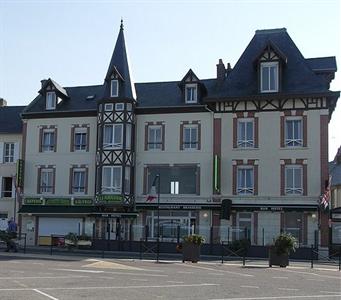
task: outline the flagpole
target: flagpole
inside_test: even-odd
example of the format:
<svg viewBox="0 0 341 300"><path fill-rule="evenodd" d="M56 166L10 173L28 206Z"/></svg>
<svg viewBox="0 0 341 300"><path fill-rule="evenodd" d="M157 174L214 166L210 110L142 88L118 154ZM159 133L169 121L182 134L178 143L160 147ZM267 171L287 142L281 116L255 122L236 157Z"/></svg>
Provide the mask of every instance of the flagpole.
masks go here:
<svg viewBox="0 0 341 300"><path fill-rule="evenodd" d="M160 243L160 174L157 174L156 177L158 180L158 197L157 214L157 225L158 223L157 230L157 262L159 262Z"/></svg>

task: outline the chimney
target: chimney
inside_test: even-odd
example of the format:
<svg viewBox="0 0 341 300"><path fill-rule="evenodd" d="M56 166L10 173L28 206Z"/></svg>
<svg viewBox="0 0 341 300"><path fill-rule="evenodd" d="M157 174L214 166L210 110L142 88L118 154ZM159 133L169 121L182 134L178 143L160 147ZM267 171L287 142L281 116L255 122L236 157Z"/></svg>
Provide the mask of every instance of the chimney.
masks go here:
<svg viewBox="0 0 341 300"><path fill-rule="evenodd" d="M45 83L46 83L47 79L42 79L41 82L41 87L42 89Z"/></svg>
<svg viewBox="0 0 341 300"><path fill-rule="evenodd" d="M341 146L340 146L336 155L334 159L334 162L337 164L341 164Z"/></svg>
<svg viewBox="0 0 341 300"><path fill-rule="evenodd" d="M226 75L226 70L223 62L222 59L219 59L219 63L215 66L217 66L217 80L219 81L223 81L225 79Z"/></svg>
<svg viewBox="0 0 341 300"><path fill-rule="evenodd" d="M7 101L5 99L1 98L0 99L0 107L4 107L7 106Z"/></svg>
<svg viewBox="0 0 341 300"><path fill-rule="evenodd" d="M226 76L227 77L228 77L232 70L230 63L227 63Z"/></svg>

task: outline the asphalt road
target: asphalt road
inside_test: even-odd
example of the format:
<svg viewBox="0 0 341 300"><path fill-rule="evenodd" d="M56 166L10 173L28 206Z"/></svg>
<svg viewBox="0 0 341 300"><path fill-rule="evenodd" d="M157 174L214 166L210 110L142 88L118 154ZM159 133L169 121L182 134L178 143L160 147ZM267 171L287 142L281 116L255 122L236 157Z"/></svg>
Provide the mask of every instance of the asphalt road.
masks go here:
<svg viewBox="0 0 341 300"><path fill-rule="evenodd" d="M183 263L174 261L157 263L153 261L106 259L89 259L82 257L54 257L38 255L7 254L0 253L0 300L33 300L101 299L149 299L197 299L237 299L241 300L254 299L322 299L326 300L341 299L341 274L336 267L323 267L314 269L296 264L286 268L267 268L266 262L244 267L239 264L222 264L218 262Z"/></svg>

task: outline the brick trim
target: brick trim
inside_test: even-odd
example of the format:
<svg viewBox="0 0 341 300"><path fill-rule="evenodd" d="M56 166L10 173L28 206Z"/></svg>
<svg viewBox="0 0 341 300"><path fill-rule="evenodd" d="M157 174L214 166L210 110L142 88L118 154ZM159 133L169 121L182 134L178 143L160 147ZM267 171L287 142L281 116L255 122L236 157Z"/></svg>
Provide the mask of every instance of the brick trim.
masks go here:
<svg viewBox="0 0 341 300"><path fill-rule="evenodd" d="M71 131L70 146L70 152L74 152L74 143L75 131L75 127L73 126L71 127Z"/></svg>
<svg viewBox="0 0 341 300"><path fill-rule="evenodd" d="M280 147L283 148L285 144L284 140L285 138L285 118L286 117L282 116L280 118Z"/></svg>
<svg viewBox="0 0 341 300"><path fill-rule="evenodd" d="M232 177L232 189L233 195L237 195L237 176L238 166L252 166L253 168L253 174L254 184L253 188L254 190L253 195L258 195L258 190L259 192L258 185L258 160L254 159L248 159L245 163L244 160L238 159L237 160L233 160Z"/></svg>
<svg viewBox="0 0 341 300"><path fill-rule="evenodd" d="M89 171L87 165L85 168L85 180L84 178L85 182L85 187L84 194L87 195L88 193L88 177Z"/></svg>
<svg viewBox="0 0 341 300"><path fill-rule="evenodd" d="M53 167L53 181L52 194L55 194L56 184L56 169L57 168Z"/></svg>
<svg viewBox="0 0 341 300"><path fill-rule="evenodd" d="M197 166L196 173L196 194L199 195L200 195L200 179L201 178L200 174L201 176L200 171L200 166Z"/></svg>
<svg viewBox="0 0 341 300"><path fill-rule="evenodd" d="M37 194L41 194L40 186L41 176L41 169L42 168L38 167L37 174Z"/></svg>
<svg viewBox="0 0 341 300"><path fill-rule="evenodd" d="M281 159L280 179L280 195L282 196L286 195L285 190L285 166L288 165L301 165L303 174L302 175L302 185L303 191L302 195L306 197L308 193L308 189L307 166L306 159L298 159L294 160L288 159L283 159L282 161Z"/></svg>
<svg viewBox="0 0 341 300"><path fill-rule="evenodd" d="M161 135L162 133L162 151L166 150L165 149L165 125L163 122L161 125L161 131L162 129Z"/></svg>
<svg viewBox="0 0 341 300"><path fill-rule="evenodd" d="M145 131L144 146L144 150L147 151L148 149L148 133L149 127L148 129L149 125L147 124L145 124Z"/></svg>
<svg viewBox="0 0 341 300"><path fill-rule="evenodd" d="M254 117L254 147L257 148L259 147L259 119L258 117Z"/></svg>
<svg viewBox="0 0 341 300"><path fill-rule="evenodd" d="M43 128L39 128L39 152L42 152L42 142L43 132Z"/></svg>
<svg viewBox="0 0 341 300"><path fill-rule="evenodd" d="M236 188L237 182L237 165L233 165L232 170L232 189L233 195L237 195L237 186Z"/></svg>
<svg viewBox="0 0 341 300"><path fill-rule="evenodd" d="M237 134L238 120L237 118L233 118L233 148L237 148Z"/></svg>
<svg viewBox="0 0 341 300"><path fill-rule="evenodd" d="M302 119L303 117L303 147L307 147L307 116L305 115L303 115Z"/></svg>
<svg viewBox="0 0 341 300"><path fill-rule="evenodd" d="M54 129L54 152L57 152L57 137L58 129L56 126Z"/></svg>
<svg viewBox="0 0 341 300"><path fill-rule="evenodd" d="M183 143L183 135L184 127L184 123L180 123L180 136L179 147L180 151L184 150Z"/></svg>
<svg viewBox="0 0 341 300"><path fill-rule="evenodd" d="M90 128L91 127L87 126L87 130L86 134L87 132L86 139L86 152L89 152L90 142Z"/></svg>
<svg viewBox="0 0 341 300"><path fill-rule="evenodd" d="M285 165L283 164L281 164L280 169L280 195L283 196L285 195Z"/></svg>
<svg viewBox="0 0 341 300"><path fill-rule="evenodd" d="M73 175L74 167L71 167L69 171L69 194L73 194Z"/></svg>
<svg viewBox="0 0 341 300"><path fill-rule="evenodd" d="M258 195L258 165L254 165L253 167L254 175L254 195Z"/></svg>
<svg viewBox="0 0 341 300"><path fill-rule="evenodd" d="M148 169L149 168L145 167L143 169L143 194L145 195L147 194L148 180Z"/></svg>

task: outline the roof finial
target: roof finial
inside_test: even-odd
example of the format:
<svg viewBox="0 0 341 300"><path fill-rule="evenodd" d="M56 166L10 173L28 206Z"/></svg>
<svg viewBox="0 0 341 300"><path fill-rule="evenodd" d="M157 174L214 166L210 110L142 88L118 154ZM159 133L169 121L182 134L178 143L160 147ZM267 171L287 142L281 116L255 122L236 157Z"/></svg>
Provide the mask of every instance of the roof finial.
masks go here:
<svg viewBox="0 0 341 300"><path fill-rule="evenodd" d="M121 16L121 21L120 30L123 30L124 29L123 22L123 18Z"/></svg>

